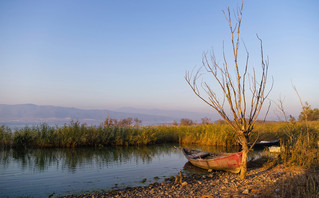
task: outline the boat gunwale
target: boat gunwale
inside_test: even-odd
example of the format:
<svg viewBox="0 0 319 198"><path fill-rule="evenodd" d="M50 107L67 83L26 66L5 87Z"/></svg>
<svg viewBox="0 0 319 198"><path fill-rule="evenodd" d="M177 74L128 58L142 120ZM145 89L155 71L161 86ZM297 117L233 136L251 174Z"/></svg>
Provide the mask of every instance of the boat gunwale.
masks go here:
<svg viewBox="0 0 319 198"><path fill-rule="evenodd" d="M196 159L189 157L190 156L186 153L190 153L188 151L194 150L200 152L200 150L192 149L182 148L182 151L185 156L192 165L200 168L208 170L210 169L217 170L226 171L234 173L239 173L241 169L242 162L241 161L239 162L236 160L237 163L232 167L227 167L223 166L217 167L219 166L210 166L210 162L214 163L214 162L218 164L218 161L223 160L228 160L223 158L231 158L231 156L234 156L236 158L240 157L238 155L242 156L242 152L232 153L217 153L220 154L225 154L217 158L207 159L200 158ZM207 166L203 166L202 164L205 164L206 162Z"/></svg>
<svg viewBox="0 0 319 198"><path fill-rule="evenodd" d="M182 151L185 156L187 159L198 160L213 160L222 158L229 157L235 154L237 154L242 155L242 151L234 153L218 152L220 153L208 152L210 154L216 154L217 156L213 158L209 159L201 158L200 157L196 159L188 156L190 155L186 153L185 150L187 151L188 150L200 151L201 150L192 149L182 148Z"/></svg>

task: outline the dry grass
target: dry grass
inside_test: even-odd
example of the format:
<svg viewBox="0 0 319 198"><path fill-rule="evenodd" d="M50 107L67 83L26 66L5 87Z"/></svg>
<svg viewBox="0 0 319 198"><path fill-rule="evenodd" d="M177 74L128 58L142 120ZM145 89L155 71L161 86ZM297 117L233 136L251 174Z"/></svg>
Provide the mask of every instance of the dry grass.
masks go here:
<svg viewBox="0 0 319 198"><path fill-rule="evenodd" d="M264 189L262 195L259 197L279 197L300 198L318 198L319 196L319 173L318 171L308 170L302 170L302 173L300 173L296 174L296 170L293 170L293 173L292 173L286 177L283 178L271 185Z"/></svg>

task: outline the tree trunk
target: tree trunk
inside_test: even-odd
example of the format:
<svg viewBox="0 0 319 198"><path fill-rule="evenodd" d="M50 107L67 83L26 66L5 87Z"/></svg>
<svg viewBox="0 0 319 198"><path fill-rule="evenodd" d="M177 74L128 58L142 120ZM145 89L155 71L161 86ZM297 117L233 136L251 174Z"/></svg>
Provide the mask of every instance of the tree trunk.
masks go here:
<svg viewBox="0 0 319 198"><path fill-rule="evenodd" d="M244 135L241 139L242 147L243 150L241 151L243 152L242 157L242 163L240 177L242 179L246 179L247 169L248 151L249 153L248 143L247 139Z"/></svg>

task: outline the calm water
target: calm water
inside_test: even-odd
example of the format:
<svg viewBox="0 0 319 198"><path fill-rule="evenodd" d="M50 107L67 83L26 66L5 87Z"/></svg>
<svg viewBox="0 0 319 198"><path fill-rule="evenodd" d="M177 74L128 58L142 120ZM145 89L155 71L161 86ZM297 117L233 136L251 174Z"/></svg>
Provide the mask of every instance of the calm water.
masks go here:
<svg viewBox="0 0 319 198"><path fill-rule="evenodd" d="M60 196L68 194L77 194L94 191L108 190L114 188L122 188L128 186L146 185L150 183L163 181L165 178L176 175L180 169L185 171L184 167L187 161L178 147L174 150L174 145L156 145L144 147L123 147L91 148L69 149L33 149L24 151L10 150L0 151L0 197L19 197L23 196L42 197L48 197L49 195ZM226 150L225 148L207 147L201 149L209 151L214 151L219 152L223 151L234 152L236 148ZM145 178L147 179L145 183L140 183Z"/></svg>

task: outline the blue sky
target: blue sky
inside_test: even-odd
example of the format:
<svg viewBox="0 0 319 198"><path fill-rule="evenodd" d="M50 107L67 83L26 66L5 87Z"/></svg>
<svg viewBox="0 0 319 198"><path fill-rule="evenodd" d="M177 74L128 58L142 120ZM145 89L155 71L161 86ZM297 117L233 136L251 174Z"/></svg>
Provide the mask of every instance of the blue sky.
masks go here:
<svg viewBox="0 0 319 198"><path fill-rule="evenodd" d="M0 104L20 104L29 103L41 105L53 105L100 109L114 109L125 106L141 108L152 108L197 111L206 111L210 109L194 95L184 79L185 71L201 66L202 52L213 49L218 60L222 61L221 51L222 41L230 50L230 34L222 10L226 10L228 6L232 9L240 5L242 1L228 0L203 0L199 1L181 0L177 1L169 0L154 1L144 0L113 0L93 1L75 0L37 1L12 0L8 1L0 1ZM279 1L271 0L265 1L245 0L241 39L245 42L250 53L251 63L250 67L259 67L260 51L256 33L263 39L264 55L269 57L269 75L274 78L274 87L269 99L276 100L281 96L289 113L300 112L299 99L292 89L291 82L296 86L304 100L309 102L314 108L319 106L319 91L318 87L319 69L318 59L319 43L319 2L315 0L303 1Z"/></svg>

